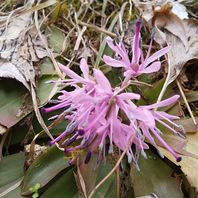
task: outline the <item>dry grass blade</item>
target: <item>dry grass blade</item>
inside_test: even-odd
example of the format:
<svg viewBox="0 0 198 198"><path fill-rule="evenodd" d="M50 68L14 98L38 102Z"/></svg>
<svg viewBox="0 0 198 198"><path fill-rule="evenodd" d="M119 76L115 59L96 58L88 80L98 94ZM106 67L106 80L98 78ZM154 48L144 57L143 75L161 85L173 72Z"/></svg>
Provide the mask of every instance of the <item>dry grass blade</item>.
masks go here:
<svg viewBox="0 0 198 198"><path fill-rule="evenodd" d="M41 33L39 24L38 19L38 11L35 11L35 15L34 17L35 21L35 25L37 29L38 33L39 36L49 56L52 62L57 73L62 80L64 77L64 76L60 70L58 65L51 51L48 47L48 45L43 37L43 35Z"/></svg>
<svg viewBox="0 0 198 198"><path fill-rule="evenodd" d="M77 173L79 181L80 186L85 198L87 198L86 188L84 180L79 167L79 163L77 166Z"/></svg>
<svg viewBox="0 0 198 198"><path fill-rule="evenodd" d="M84 26L91 28L99 32L101 32L112 37L116 37L116 34L113 33L104 29L105 28L101 28L95 25L86 23L79 20L78 19L78 24Z"/></svg>
<svg viewBox="0 0 198 198"><path fill-rule="evenodd" d="M50 132L48 128L45 124L39 110L37 100L35 89L31 83L31 92L33 105L35 113L39 123L46 133L52 140L54 139Z"/></svg>
<svg viewBox="0 0 198 198"><path fill-rule="evenodd" d="M88 198L92 198L94 194L101 185L114 173L119 166L125 155L132 143L134 139L136 134L134 133L130 138L128 143L122 154L113 168L101 181L97 184L91 192L89 196L88 197Z"/></svg>
<svg viewBox="0 0 198 198"><path fill-rule="evenodd" d="M195 125L197 125L196 119L195 118L189 105L185 95L180 84L178 80L177 81L177 85L179 89L180 92L185 104L190 115Z"/></svg>
<svg viewBox="0 0 198 198"><path fill-rule="evenodd" d="M125 2L122 6L120 10L121 11L117 13L114 17L107 31L107 32L111 32L113 29L116 23L118 22L120 16L121 18L123 14L127 4L129 3L127 2ZM105 36L100 46L98 54L96 60L95 65L96 69L99 65L104 51L104 50L106 46L106 36Z"/></svg>

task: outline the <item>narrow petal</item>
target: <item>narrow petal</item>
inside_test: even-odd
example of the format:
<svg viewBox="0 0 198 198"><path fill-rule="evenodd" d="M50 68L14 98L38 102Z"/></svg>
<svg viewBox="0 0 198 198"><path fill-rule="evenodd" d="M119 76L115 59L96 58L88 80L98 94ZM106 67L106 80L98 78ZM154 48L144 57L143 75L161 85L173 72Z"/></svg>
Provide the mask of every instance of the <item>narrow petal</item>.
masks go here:
<svg viewBox="0 0 198 198"><path fill-rule="evenodd" d="M139 58L141 53L139 52L141 51L139 46L140 44L140 36L141 22L139 21L137 22L136 23L136 30L135 35L133 40L133 44L132 48L133 52L132 63L137 63L139 62Z"/></svg>
<svg viewBox="0 0 198 198"><path fill-rule="evenodd" d="M96 81L103 89L109 93L112 93L112 90L111 85L109 81L105 76L101 70L95 69L94 70L94 74Z"/></svg>
<svg viewBox="0 0 198 198"><path fill-rule="evenodd" d="M170 46L166 46L168 47L163 48L155 53L151 56L145 60L141 67L143 69L144 68L151 63L167 53L170 49Z"/></svg>
<svg viewBox="0 0 198 198"><path fill-rule="evenodd" d="M141 106L147 109L152 109L162 107L167 106L175 102L179 99L180 96L179 95L175 95L167 99L156 103L151 105L143 106Z"/></svg>
<svg viewBox="0 0 198 198"><path fill-rule="evenodd" d="M159 61L152 63L152 64L141 71L141 73L151 73L159 71L161 67L161 62L157 62Z"/></svg>
<svg viewBox="0 0 198 198"><path fill-rule="evenodd" d="M112 38L108 36L107 38L106 36L106 41L108 45L111 49L117 53L118 53L117 49L118 48L114 45L113 40Z"/></svg>
<svg viewBox="0 0 198 198"><path fill-rule="evenodd" d="M146 126L153 127L155 126L155 121L154 117L150 111L146 109L139 107L137 108L131 109L131 111L133 114L134 118L143 122Z"/></svg>
<svg viewBox="0 0 198 198"><path fill-rule="evenodd" d="M161 118L165 119L166 120L171 120L180 119L178 116L172 115L162 111L158 111L154 113L156 114Z"/></svg>
<svg viewBox="0 0 198 198"><path fill-rule="evenodd" d="M122 42L121 42L118 44L114 44L112 39L111 37L107 37L106 39L108 46L122 58L124 65L127 65L125 66L130 67L130 60L128 56L127 52Z"/></svg>
<svg viewBox="0 0 198 198"><path fill-rule="evenodd" d="M130 100L134 99L139 100L140 99L140 95L135 93L122 93L117 96L117 97L123 100Z"/></svg>
<svg viewBox="0 0 198 198"><path fill-rule="evenodd" d="M80 68L82 72L85 79L89 80L89 66L88 66L86 61L83 57L80 62Z"/></svg>
<svg viewBox="0 0 198 198"><path fill-rule="evenodd" d="M108 65L114 67L126 67L123 62L124 61L114 59L109 56L105 55L103 57L104 62Z"/></svg>
<svg viewBox="0 0 198 198"><path fill-rule="evenodd" d="M155 131L155 129L152 129L152 131L155 136L159 141L167 150L168 151L176 158L177 162L181 161L181 157L175 153L175 152L163 139L158 133L159 132Z"/></svg>
<svg viewBox="0 0 198 198"><path fill-rule="evenodd" d="M65 74L71 78L79 81L80 82L85 82L85 80L77 74L67 67L59 63L60 64L58 64L60 68Z"/></svg>
<svg viewBox="0 0 198 198"><path fill-rule="evenodd" d="M103 117L104 117L108 109L108 107L106 107L104 108L103 109L97 116L97 118L96 116L94 120L93 118L93 120L89 125L88 127L83 130L87 131L93 127L94 127L95 124Z"/></svg>

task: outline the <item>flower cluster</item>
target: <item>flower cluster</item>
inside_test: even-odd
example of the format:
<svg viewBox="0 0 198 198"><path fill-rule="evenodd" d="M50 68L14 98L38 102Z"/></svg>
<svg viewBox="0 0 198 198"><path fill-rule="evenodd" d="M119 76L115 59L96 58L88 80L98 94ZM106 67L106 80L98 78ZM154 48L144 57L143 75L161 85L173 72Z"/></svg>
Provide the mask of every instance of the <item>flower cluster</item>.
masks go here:
<svg viewBox="0 0 198 198"><path fill-rule="evenodd" d="M109 56L104 55L104 62L108 65L112 66L113 67L123 67L125 71L124 74L127 79L133 78L138 76L142 74L144 74L156 72L160 69L161 65L161 62L157 60L159 58L168 52L170 48L169 46L162 49L150 56L153 41L153 37L151 37L151 41L149 47L146 57L144 57L143 52L140 46L140 40L141 38L140 33L141 23L137 21L136 26L136 31L135 35L133 39L132 48L132 60L130 60L127 50L126 50L124 45L121 41L118 43L114 44L113 40L109 37L108 36L106 40L107 42L109 47L115 52L116 52L117 58L113 58Z"/></svg>
<svg viewBox="0 0 198 198"><path fill-rule="evenodd" d="M149 52L144 60L142 51L139 45L140 35L140 23L136 23L136 31L133 43L133 53L132 60L130 61L126 50L122 42L114 45L112 39L108 37L107 42L110 48L116 52L118 58L114 59L108 56L104 56L104 62L113 67L124 67L125 71L125 79L121 86L113 88L108 80L101 70L95 69L89 71L89 67L85 59L81 59L80 66L82 76L77 74L66 66L59 64L60 68L66 75L69 78L60 82L68 86L74 87L72 91L61 90L56 105L43 109L47 113L59 109L63 110L65 117L69 122L64 132L49 143L52 144L59 142L60 145L65 148L65 152L71 152L77 150L82 149L87 151L87 162L90 157L92 152L99 149L99 154L104 154L107 147L109 153L114 153L114 147L117 147L121 153L127 146L131 137L133 136L133 148L131 145L126 153L129 164L132 160L137 166L138 157L140 153L146 157L144 150L149 148L147 143L151 144L157 148L156 139L175 157L177 161L181 161L181 157L177 155L171 147L161 138L161 133L156 124L159 123L167 128L177 135L177 131L173 128L179 128L179 126L173 122L177 117L155 109L159 107L164 107L177 101L179 96L177 95L157 103L145 106L137 106L134 101L140 99L140 95L135 93L126 92L126 88L130 83L129 79L137 76L143 73L149 73L158 71L160 67L160 63L157 59L163 55L168 51L169 47L164 48L150 56L150 51L151 45L150 43Z"/></svg>

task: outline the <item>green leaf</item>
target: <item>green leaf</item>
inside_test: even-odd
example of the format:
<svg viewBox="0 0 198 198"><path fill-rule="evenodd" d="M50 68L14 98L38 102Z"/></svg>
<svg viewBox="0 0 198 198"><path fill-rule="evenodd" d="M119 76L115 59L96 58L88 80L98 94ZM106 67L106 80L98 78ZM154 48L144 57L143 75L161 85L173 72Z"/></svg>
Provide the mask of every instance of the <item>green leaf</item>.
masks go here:
<svg viewBox="0 0 198 198"><path fill-rule="evenodd" d="M53 64L49 58L45 58L42 63L40 67L41 69L42 76L45 75L55 75L56 73L55 69Z"/></svg>
<svg viewBox="0 0 198 198"><path fill-rule="evenodd" d="M138 162L140 169L140 171L136 170L133 166L131 173L131 175L135 196L138 197L149 195L153 193L158 197L166 197L183 198L184 196L180 188L180 186L182 182L181 178L178 177L180 176L175 177L173 176L174 170L165 163L164 161L151 151L149 150L147 153L148 159L144 159L141 155L139 162Z"/></svg>
<svg viewBox="0 0 198 198"><path fill-rule="evenodd" d="M29 96L27 91L23 85L16 81L11 79L2 79L0 85L0 99L1 97L0 104L0 124L9 128L16 124L18 122L28 114L30 113L33 108L32 106L31 97ZM47 84L46 81L52 80L56 80L57 78L56 76L52 77L47 75L41 77L38 84L38 88L37 90L38 96L40 100L40 104L42 105L48 101L49 94L52 89L54 85L52 84Z"/></svg>
<svg viewBox="0 0 198 198"><path fill-rule="evenodd" d="M54 86L54 84L49 83L45 83L51 80L56 80L58 79L57 76L43 75L39 80L39 81L37 89L37 95L40 100L40 104L43 105L47 102L48 102L49 95Z"/></svg>
<svg viewBox="0 0 198 198"><path fill-rule="evenodd" d="M2 198L25 198L21 196L21 189L19 185L17 188L15 188L7 193L4 193L3 191L2 195L2 197L0 193L0 197Z"/></svg>
<svg viewBox="0 0 198 198"><path fill-rule="evenodd" d="M7 156L3 158L0 162L0 197L5 198L20 198L20 186L19 188L20 182L24 174L23 172L24 166L24 159L25 161L24 153L20 152L22 153L19 153Z"/></svg>
<svg viewBox="0 0 198 198"><path fill-rule="evenodd" d="M0 85L0 99L1 97L0 104L0 124L1 124L9 128L19 121L23 115L19 116L20 112L19 111L22 106L23 100L24 97L27 92L26 88L23 86L18 82L14 80L9 79L2 79Z"/></svg>
<svg viewBox="0 0 198 198"><path fill-rule="evenodd" d="M63 33L59 30L58 29L53 27L52 29L51 27L48 33L49 35L49 44L52 49L53 47L53 51L59 53L61 52L63 45L65 37Z"/></svg>
<svg viewBox="0 0 198 198"><path fill-rule="evenodd" d="M41 196L41 198L47 198L51 197L56 198L66 198L64 197L73 198L77 198L78 196L78 191L75 180L73 170L74 172L74 169L70 169L69 171L62 175L54 182L49 187Z"/></svg>
<svg viewBox="0 0 198 198"><path fill-rule="evenodd" d="M19 153L7 156L3 158L0 162L0 192L2 187L20 178L22 178L23 175L24 161L25 160L24 153L20 152L22 153Z"/></svg>
<svg viewBox="0 0 198 198"><path fill-rule="evenodd" d="M69 165L67 161L64 157L64 153L56 148L57 147L51 147L53 148L49 148L47 152L38 157L31 165L25 174L24 179L22 185L22 195L27 195L31 194L30 188L34 187L36 184L40 184L41 188L45 186L47 184L59 173L63 170L70 166Z"/></svg>
<svg viewBox="0 0 198 198"><path fill-rule="evenodd" d="M85 183L87 194L88 196L90 193L97 184L110 172L113 167L113 165L110 160L104 161L101 162L99 166L97 166L97 157L95 156L93 156L88 164L83 163L80 167L80 170ZM116 188L117 190L116 183L116 177L115 173L109 177L101 186L95 193L93 197L95 198L106 197L116 197Z"/></svg>

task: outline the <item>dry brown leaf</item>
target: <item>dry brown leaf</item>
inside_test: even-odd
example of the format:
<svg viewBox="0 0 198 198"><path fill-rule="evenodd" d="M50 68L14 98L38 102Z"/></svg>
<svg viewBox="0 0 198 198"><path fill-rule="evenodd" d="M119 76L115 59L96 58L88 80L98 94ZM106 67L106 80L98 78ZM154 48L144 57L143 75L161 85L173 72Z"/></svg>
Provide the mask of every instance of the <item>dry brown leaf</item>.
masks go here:
<svg viewBox="0 0 198 198"><path fill-rule="evenodd" d="M157 39L160 38L166 42L166 44L171 46L171 48L168 54L168 58L169 68L168 75L167 84L169 84L175 80L180 73L185 64L187 64L190 60L194 60L198 58L198 38L194 36L198 33L198 23L196 20L188 19L182 20L176 15L171 11L171 8L169 4L165 4L167 5L162 6L159 10L154 12L153 20L153 24L157 29L157 36L156 40L159 44L163 44Z"/></svg>
<svg viewBox="0 0 198 198"><path fill-rule="evenodd" d="M32 13L24 14L20 16L17 9L17 16L13 18L13 13L11 20L9 14L0 27L0 77L13 78L19 81L25 85L27 89L31 90L30 89L29 83L31 83L35 86L36 69L34 68L33 63L39 61L42 57L48 56L44 48L43 48L35 30L32 25ZM28 8L32 5L29 3L22 8ZM4 21L1 18L0 21Z"/></svg>
<svg viewBox="0 0 198 198"><path fill-rule="evenodd" d="M171 33L175 36L180 38L186 48L187 46L187 41L186 32L184 27L183 20L182 20L176 15L171 11L171 7L170 4L166 4L159 9L155 11L154 10L154 15L152 21L153 21L153 25L159 29L164 29ZM166 33L165 34L166 36Z"/></svg>
<svg viewBox="0 0 198 198"><path fill-rule="evenodd" d="M49 54L43 46L42 47L43 42L47 43L44 36L38 31L38 27L35 27L32 20L33 14L27 10L33 9L31 8L35 0L28 0L24 6L13 11L7 16L0 17L0 77L13 78L23 83L26 88L30 91L32 97L33 105L37 119L41 126L51 139L53 138L43 120L39 110L37 100L35 88L35 78L37 74L37 70L33 64ZM46 5L51 5L49 0ZM38 15L37 10L34 13ZM56 3L53 0L51 3ZM39 6L39 3L36 5Z"/></svg>
<svg viewBox="0 0 198 198"><path fill-rule="evenodd" d="M168 54L169 70L169 75L168 73L169 79L168 78L169 84L177 78L184 66L188 65L186 64L191 64L191 61L195 61L198 62L198 37L194 36L198 34L198 21L194 20L184 20L183 23L186 34L186 40L187 42L185 46L181 39L182 35L178 35L178 37L177 37L172 34L168 32L166 32L166 40L168 45L171 45L171 49Z"/></svg>
<svg viewBox="0 0 198 198"><path fill-rule="evenodd" d="M156 33L154 38L156 42L162 46L165 45L168 45L172 47L168 53L168 66L167 77L162 89L159 95L158 100L159 101L161 100L169 84L176 80L183 70L185 66L193 64L194 65L198 63L198 38L195 36L198 32L198 21L191 19L183 19L188 17L185 15L181 16L182 10L185 12L185 6L181 10L181 5L176 2L180 7L179 9L174 9L174 1L165 1L155 0L157 1L145 2L144 5L144 10L139 9L142 11L142 16L144 17L146 12L147 13L151 12L149 21L152 21L152 25L156 28ZM180 86L179 81L176 82L180 90L183 99L192 118L195 125L197 124L192 112L181 87ZM161 2L161 5L158 4Z"/></svg>
<svg viewBox="0 0 198 198"><path fill-rule="evenodd" d="M187 178L192 186L198 188L198 173L197 169L198 165L198 160L195 158L187 156L182 156L182 158L181 162L175 164L181 166L182 171L186 174ZM198 152L198 134L196 133L192 134L190 134L186 137L188 138L187 151L195 154L195 156ZM174 157L164 149L160 149L165 156L169 159L175 163L175 161Z"/></svg>
<svg viewBox="0 0 198 198"><path fill-rule="evenodd" d="M183 20L184 19L188 19L188 14L185 6L180 3L182 1L166 0L149 0L145 1L137 0L133 0L134 3L137 9L139 9L140 12L142 17L148 22L154 17L154 12L159 10L164 7L170 7L171 12L175 14L178 17Z"/></svg>

